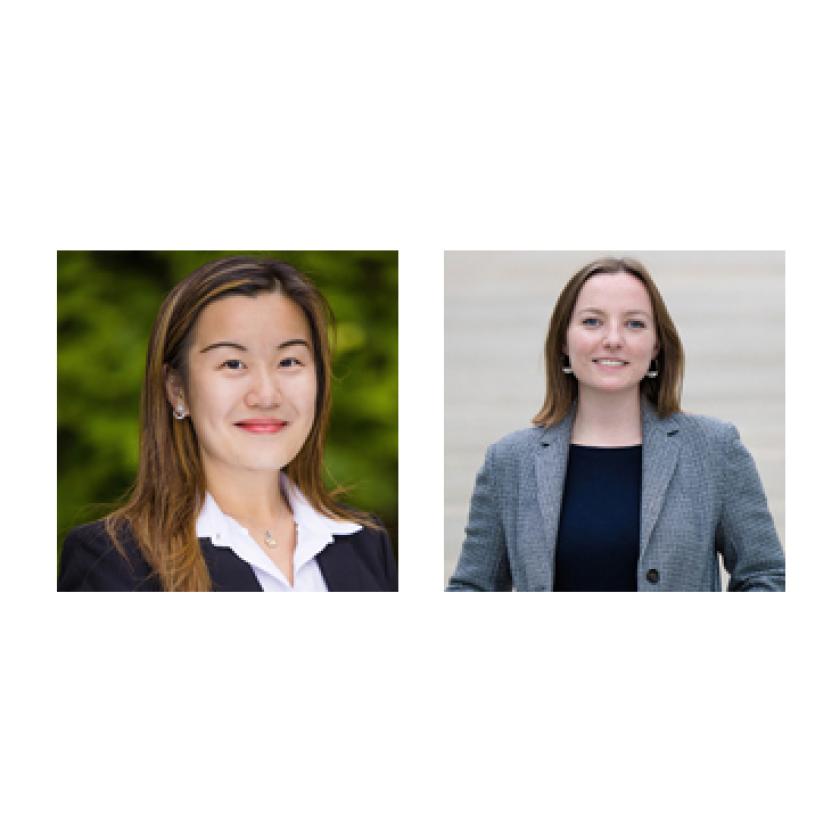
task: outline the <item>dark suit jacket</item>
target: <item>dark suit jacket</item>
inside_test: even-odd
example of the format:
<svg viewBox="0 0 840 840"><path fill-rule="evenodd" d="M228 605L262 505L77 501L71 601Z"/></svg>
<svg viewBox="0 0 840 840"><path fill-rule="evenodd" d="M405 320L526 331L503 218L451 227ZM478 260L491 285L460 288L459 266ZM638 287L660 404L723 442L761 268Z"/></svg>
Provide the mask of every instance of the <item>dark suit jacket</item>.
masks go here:
<svg viewBox="0 0 840 840"><path fill-rule="evenodd" d="M127 539L124 546L128 559L122 556L108 537L102 520L77 527L70 531L63 545L58 583L58 591L161 591L160 583L133 540ZM397 570L387 533L364 527L358 532L348 535L338 535L316 558L329 591L397 591ZM263 591L250 565L228 548L214 546L209 539L201 538L199 542L210 573L213 591Z"/></svg>

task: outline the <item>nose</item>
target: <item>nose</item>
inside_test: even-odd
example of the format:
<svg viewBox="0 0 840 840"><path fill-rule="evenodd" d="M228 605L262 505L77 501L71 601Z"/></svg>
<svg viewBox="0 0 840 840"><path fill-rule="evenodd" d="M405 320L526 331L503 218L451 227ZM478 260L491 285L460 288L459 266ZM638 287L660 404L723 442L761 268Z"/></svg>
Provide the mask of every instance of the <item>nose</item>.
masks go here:
<svg viewBox="0 0 840 840"><path fill-rule="evenodd" d="M272 371L259 365L254 370L249 383L250 387L245 399L246 405L250 408L260 408L271 409L280 404L282 398L277 383L272 375Z"/></svg>
<svg viewBox="0 0 840 840"><path fill-rule="evenodd" d="M607 326L605 334L603 339L605 347L617 348L622 346L622 339L619 322L614 321L610 321Z"/></svg>

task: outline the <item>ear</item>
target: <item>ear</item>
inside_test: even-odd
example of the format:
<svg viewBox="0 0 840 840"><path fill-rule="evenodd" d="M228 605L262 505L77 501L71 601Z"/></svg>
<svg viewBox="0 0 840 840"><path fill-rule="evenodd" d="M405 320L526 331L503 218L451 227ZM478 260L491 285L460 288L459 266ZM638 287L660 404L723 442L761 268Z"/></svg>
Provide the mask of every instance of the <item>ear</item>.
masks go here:
<svg viewBox="0 0 840 840"><path fill-rule="evenodd" d="M184 386L182 378L179 373L169 366L165 367L165 387L168 400L173 409L179 406L183 406L189 415L189 406L186 395L186 390Z"/></svg>

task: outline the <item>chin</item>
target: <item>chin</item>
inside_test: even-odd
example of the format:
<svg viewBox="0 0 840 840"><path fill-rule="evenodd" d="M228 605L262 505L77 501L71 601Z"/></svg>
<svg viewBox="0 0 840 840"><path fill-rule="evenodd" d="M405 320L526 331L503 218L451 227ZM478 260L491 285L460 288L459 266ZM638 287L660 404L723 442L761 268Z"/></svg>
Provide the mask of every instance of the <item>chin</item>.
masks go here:
<svg viewBox="0 0 840 840"><path fill-rule="evenodd" d="M639 382L635 381L629 381L606 383L602 381L595 383L581 383L593 391L605 393L618 393L639 387Z"/></svg>
<svg viewBox="0 0 840 840"><path fill-rule="evenodd" d="M230 462L232 466L236 466L243 469L257 471L272 471L276 472L286 467L293 457L285 453L266 453L254 456L253 452L239 457L232 458Z"/></svg>

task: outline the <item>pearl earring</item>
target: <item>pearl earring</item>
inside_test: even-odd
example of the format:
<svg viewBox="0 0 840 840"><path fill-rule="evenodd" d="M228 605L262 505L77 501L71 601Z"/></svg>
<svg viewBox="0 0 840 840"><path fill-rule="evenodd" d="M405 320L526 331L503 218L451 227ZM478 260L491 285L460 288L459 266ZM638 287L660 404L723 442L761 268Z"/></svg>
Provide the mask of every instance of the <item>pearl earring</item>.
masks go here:
<svg viewBox="0 0 840 840"><path fill-rule="evenodd" d="M648 379L649 378L653 379L657 377L659 373L659 368L657 359L653 359L651 363L655 366L653 368L648 370L645 375Z"/></svg>
<svg viewBox="0 0 840 840"><path fill-rule="evenodd" d="M177 421L183 420L187 415L186 409L180 402L173 411L173 415Z"/></svg>
<svg viewBox="0 0 840 840"><path fill-rule="evenodd" d="M565 356L566 362L561 368L562 372L565 374L572 374L572 369L570 365L570 361L568 356Z"/></svg>

